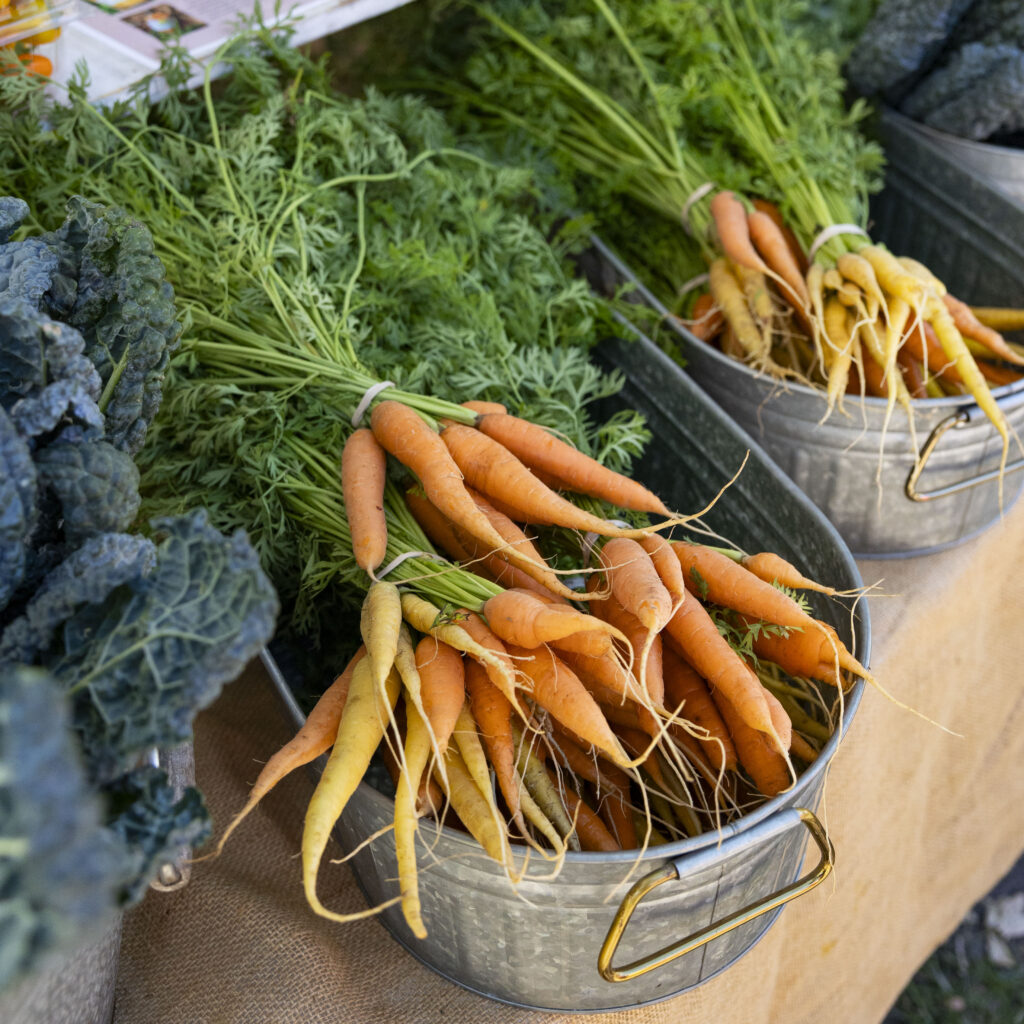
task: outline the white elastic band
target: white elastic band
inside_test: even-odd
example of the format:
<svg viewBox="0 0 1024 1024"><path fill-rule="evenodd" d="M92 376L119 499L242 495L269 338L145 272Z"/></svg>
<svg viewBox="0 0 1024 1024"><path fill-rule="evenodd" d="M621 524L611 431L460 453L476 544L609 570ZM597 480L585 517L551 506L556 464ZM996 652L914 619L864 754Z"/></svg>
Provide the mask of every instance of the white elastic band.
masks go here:
<svg viewBox="0 0 1024 1024"><path fill-rule="evenodd" d="M808 251L808 261L812 262L818 249L832 238L844 234L856 234L869 237L867 232L855 224L834 224L822 230L814 239Z"/></svg>
<svg viewBox="0 0 1024 1024"><path fill-rule="evenodd" d="M716 187L715 182L709 181L697 187L686 200L683 206L681 214L681 219L684 229L688 235L693 236L693 231L689 221L689 212L693 204L697 202L705 196Z"/></svg>
<svg viewBox="0 0 1024 1024"><path fill-rule="evenodd" d="M709 281L710 277L709 273L702 273L692 278L679 286L677 293L679 297L684 296L694 289L703 285Z"/></svg>
<svg viewBox="0 0 1024 1024"><path fill-rule="evenodd" d="M364 393L353 414L351 422L354 427L358 427L366 410L375 397L382 391L389 387L395 387L394 382L388 381L383 381L372 386Z"/></svg>
<svg viewBox="0 0 1024 1024"><path fill-rule="evenodd" d="M398 556L381 569L375 572L374 577L377 580L381 580L395 569L399 565L407 559L415 557L420 557L443 562L447 560L444 557L432 552L422 551L408 551Z"/></svg>

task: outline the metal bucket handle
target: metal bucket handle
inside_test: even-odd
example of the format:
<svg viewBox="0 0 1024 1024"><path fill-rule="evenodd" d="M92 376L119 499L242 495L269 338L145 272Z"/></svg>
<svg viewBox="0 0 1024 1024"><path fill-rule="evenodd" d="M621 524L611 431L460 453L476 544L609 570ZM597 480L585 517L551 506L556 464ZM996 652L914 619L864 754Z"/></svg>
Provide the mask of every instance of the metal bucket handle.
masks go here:
<svg viewBox="0 0 1024 1024"><path fill-rule="evenodd" d="M945 433L951 429L961 429L966 426L982 412L976 403L959 409L942 420L934 427L919 457L911 469L905 484L905 494L912 501L921 503L950 495L998 478L1001 472L997 469L975 474L956 483L928 491L920 491L917 487L918 482L932 453ZM1024 468L1024 459L1019 459L1003 469L1003 475Z"/></svg>
<svg viewBox="0 0 1024 1024"><path fill-rule="evenodd" d="M780 813L769 821L769 826L754 841L762 841L800 821L808 828L819 849L822 858L813 870L795 882L688 936L654 953L618 968L612 966L612 960L632 914L645 896L662 883L679 879L684 871L692 869L694 857L700 858L701 854L687 855L653 870L637 881L625 895L610 926L598 956L598 969L602 977L609 982L627 981L660 967L813 889L830 874L835 862L834 848L822 825L811 810L798 807ZM719 858L727 844L742 841L748 845L753 837L741 833L724 843L709 848L707 853Z"/></svg>

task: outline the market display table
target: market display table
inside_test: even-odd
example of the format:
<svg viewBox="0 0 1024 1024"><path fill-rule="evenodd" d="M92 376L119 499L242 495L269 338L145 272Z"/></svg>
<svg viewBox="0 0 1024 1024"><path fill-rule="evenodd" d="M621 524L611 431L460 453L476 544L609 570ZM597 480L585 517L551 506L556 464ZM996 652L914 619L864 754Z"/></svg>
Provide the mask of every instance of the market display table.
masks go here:
<svg viewBox="0 0 1024 1024"><path fill-rule="evenodd" d="M954 929L967 911L1012 865L1024 847L1024 677L1020 623L1024 600L1024 503L979 538L944 553L916 559L860 562L865 583L883 582L871 602L874 673L894 697L961 735L951 735L869 689L830 771L822 813L838 850L834 877L788 906L761 942L721 976L670 1001L630 1011L598 1015L598 1019L642 1024L802 1024L827 1020L842 1024L870 1024L881 1020L919 965ZM280 785L238 831L219 859L197 863L189 886L173 894L151 894L126 919L114 1019L117 1024L483 1024L545 1024L572 1019L572 1015L532 1012L481 998L437 976L402 949L375 920L340 926L315 917L303 900L298 852L303 814L313 785L308 772L298 771ZM220 828L241 805L259 766L292 732L261 666L256 662L196 722L197 778ZM334 910L356 910L364 904L349 869L324 864L320 895Z"/></svg>

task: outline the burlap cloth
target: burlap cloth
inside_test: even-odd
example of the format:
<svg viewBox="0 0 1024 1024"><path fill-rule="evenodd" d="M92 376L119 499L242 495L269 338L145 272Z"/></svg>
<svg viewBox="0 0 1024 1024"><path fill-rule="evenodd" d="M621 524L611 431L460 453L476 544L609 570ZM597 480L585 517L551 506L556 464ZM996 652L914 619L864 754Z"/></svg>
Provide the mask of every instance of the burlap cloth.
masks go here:
<svg viewBox="0 0 1024 1024"><path fill-rule="evenodd" d="M825 813L838 852L835 877L787 907L762 941L720 977L669 1001L633 1011L598 1015L600 1021L738 1024L871 1024L881 1019L917 968L1024 850L1024 652L1019 625L1024 603L1024 508L1022 503L981 537L948 552L915 559L860 564L866 583L883 578L887 597L872 598L873 670L898 698L963 734L956 739L869 690L829 773ZM317 918L304 906L297 855L302 817L313 782L300 771L284 782L237 834L219 860L196 864L190 885L174 894L152 894L127 916L115 1010L115 1024L457 1024L477 1022L546 1024L573 1016L526 1011L479 997L437 976L406 953L375 920L339 926ZM261 667L256 663L200 718L196 730L197 776L220 826L242 802L260 762L291 734ZM321 893L332 907L354 909L363 903L347 867L334 866L322 874Z"/></svg>

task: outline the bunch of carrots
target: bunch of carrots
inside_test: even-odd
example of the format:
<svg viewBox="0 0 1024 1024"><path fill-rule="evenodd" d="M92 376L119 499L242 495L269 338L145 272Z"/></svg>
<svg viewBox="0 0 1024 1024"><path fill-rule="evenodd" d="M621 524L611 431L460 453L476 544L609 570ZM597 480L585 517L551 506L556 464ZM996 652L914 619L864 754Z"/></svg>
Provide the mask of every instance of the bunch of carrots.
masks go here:
<svg viewBox="0 0 1024 1024"><path fill-rule="evenodd" d="M539 426L509 414L497 403L468 402L456 408L475 417L472 425L443 418L434 425L407 404L387 398L373 406L370 427L352 431L341 454L340 475L352 550L368 581L360 622L363 645L314 707L300 732L268 761L217 848L285 774L331 751L307 810L301 846L306 899L321 916L345 922L382 908L344 915L324 908L317 894L317 875L330 833L377 753L389 767L395 787L394 835L402 912L414 936L426 936L418 892L417 833L424 816L464 830L515 880L514 847L556 861L568 850L638 849L710 830L790 786L832 733L842 692L856 677L871 678L829 625L811 616L790 588L835 592L803 577L789 562L767 552L751 556L661 535L686 522L639 482L609 470ZM408 555L451 558L478 576L484 597L474 604L440 607L413 589L388 581L388 469L407 479L404 502L434 547ZM530 526L559 526L585 534L574 588L564 583L525 530ZM567 490L657 518L656 525L638 527L599 518L562 496Z"/></svg>
<svg viewBox="0 0 1024 1024"><path fill-rule="evenodd" d="M948 292L944 284L917 260L893 255L881 245L866 243L831 260L809 261L793 231L784 223L776 207L758 198L748 204L729 191L718 191L709 203L720 254L709 263L708 291L697 297L689 327L700 339L717 344L724 353L768 374L822 387L826 392L828 414L848 394L886 398L889 415L898 401L906 410L913 426L912 399L971 394L996 428L1004 442L1004 460L1009 438L1006 422L990 388L1018 381L1024 374L1024 354L993 328L987 311L976 312Z"/></svg>

